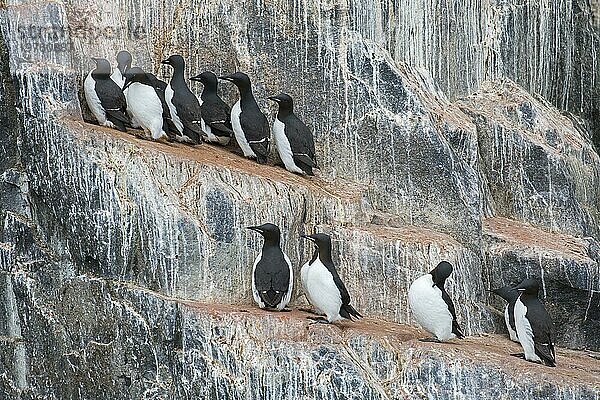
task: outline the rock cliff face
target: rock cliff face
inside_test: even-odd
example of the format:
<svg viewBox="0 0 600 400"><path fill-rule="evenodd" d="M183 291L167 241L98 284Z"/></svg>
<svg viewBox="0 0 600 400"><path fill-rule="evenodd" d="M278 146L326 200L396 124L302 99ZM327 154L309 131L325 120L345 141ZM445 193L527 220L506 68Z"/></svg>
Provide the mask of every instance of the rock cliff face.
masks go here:
<svg viewBox="0 0 600 400"><path fill-rule="evenodd" d="M102 2L0 2L0 153L0 398L324 398L388 399L403 398L600 398L600 364L593 352L600 350L600 158L592 145L598 126L598 16L588 2L426 2L417 7L409 2L275 1L268 2L196 1L169 4L145 0ZM91 66L89 56L113 57L123 47L133 52L134 64L166 76L158 61L175 52L185 55L188 75L208 68L220 74L240 69L249 72L264 110L275 111L263 99L283 90L295 97L298 111L314 129L321 168L318 178L302 178L275 166L260 166L222 148L153 143L84 122L88 110L81 101L81 79ZM242 228L267 220L282 226L284 247L297 273L312 251L298 236L316 229L333 234L337 265L357 308L370 318L355 324L345 322L336 327L309 326L301 311L277 315L251 308L250 267L261 243ZM558 345L576 350L560 349L557 370L529 364L508 356L519 348L493 332L503 332L502 303L489 295L486 289L517 282L527 276L541 276L544 300L557 325ZM405 295L410 282L444 258L456 267L447 285L465 332L474 336L456 345L427 345L414 340L425 333L414 330ZM293 307L306 306L300 290L296 289ZM224 97L233 101L235 93L223 84Z"/></svg>

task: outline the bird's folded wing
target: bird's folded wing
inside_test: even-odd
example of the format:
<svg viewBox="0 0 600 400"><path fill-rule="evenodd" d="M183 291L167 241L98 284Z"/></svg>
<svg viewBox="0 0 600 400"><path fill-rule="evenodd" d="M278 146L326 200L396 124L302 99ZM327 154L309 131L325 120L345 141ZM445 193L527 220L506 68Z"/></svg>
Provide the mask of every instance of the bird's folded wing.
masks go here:
<svg viewBox="0 0 600 400"><path fill-rule="evenodd" d="M317 166L316 162L308 155L306 154L293 153L293 158L295 163L299 163L299 162L307 165L313 168L316 168Z"/></svg>
<svg viewBox="0 0 600 400"><path fill-rule="evenodd" d="M231 136L233 135L233 131L230 127L226 126L224 121L215 121L206 123L212 128L218 130L227 134Z"/></svg>
<svg viewBox="0 0 600 400"><path fill-rule="evenodd" d="M120 110L118 109L106 109L106 114L112 116L112 117L125 123L130 123L130 120L128 116Z"/></svg>

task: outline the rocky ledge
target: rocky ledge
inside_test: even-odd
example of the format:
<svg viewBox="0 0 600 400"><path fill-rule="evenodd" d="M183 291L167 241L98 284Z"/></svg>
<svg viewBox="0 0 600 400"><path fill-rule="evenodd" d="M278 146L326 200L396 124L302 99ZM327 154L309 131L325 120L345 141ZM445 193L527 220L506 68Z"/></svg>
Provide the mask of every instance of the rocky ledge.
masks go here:
<svg viewBox="0 0 600 400"><path fill-rule="evenodd" d="M330 326L309 323L306 312L269 313L252 307L216 305L171 298L133 285L82 276L68 279L54 300L23 275L15 277L13 284L26 318L22 327L27 336L3 341L2 360L7 372L0 377L5 384L11 373L31 387L41 388L34 392L5 385L2 393L9 398L33 398L37 396L60 399L95 398L101 386L104 399L153 398L277 399L282 398L349 399L462 398L594 399L600 395L600 362L598 354L561 349L557 351L558 365L555 369L533 364L509 355L521 349L502 335L486 335L444 344L423 343L417 340L427 334L409 326L368 318L353 323L346 321ZM28 370L20 370L18 363L7 362L23 343L27 346Z"/></svg>
<svg viewBox="0 0 600 400"><path fill-rule="evenodd" d="M597 10L582 0L561 2L433 1L419 8L405 1L236 0L169 2L151 0L51 1L0 1L0 311L0 399L141 398L467 398L598 399L598 331L600 327L600 160L592 141L598 145ZM306 180L275 166L259 166L221 148L156 144L83 122L87 113L80 97L81 79L90 68L89 56L112 57L123 48L133 51L134 64L168 79L159 62L169 54L182 53L188 61L186 75L209 69L219 73L243 70L251 75L261 108L270 115L265 96L287 90L297 101L297 111L314 130L321 171L318 177ZM311 252L297 236L315 229L333 234L336 263L355 304L369 319L330 327L308 326L302 313L267 314L250 307L250 266L260 246L258 237L246 234L243 227L270 220L282 227L284 248L297 271ZM519 348L491 332L503 332L502 303L486 290L531 276L542 277L544 300L558 326L559 366L553 370L509 356ZM447 286L468 339L448 346L419 343L405 299L409 283L444 258L456 267ZM296 288L294 309L307 305ZM233 92L222 87L224 98L233 104Z"/></svg>

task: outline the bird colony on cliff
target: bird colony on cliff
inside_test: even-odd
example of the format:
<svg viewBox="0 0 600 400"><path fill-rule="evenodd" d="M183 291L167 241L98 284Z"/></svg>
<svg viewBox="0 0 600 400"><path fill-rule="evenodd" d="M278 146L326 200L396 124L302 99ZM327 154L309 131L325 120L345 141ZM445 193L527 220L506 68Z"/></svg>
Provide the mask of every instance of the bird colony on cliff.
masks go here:
<svg viewBox="0 0 600 400"><path fill-rule="evenodd" d="M250 79L243 71L219 77L207 70L190 79L203 84L203 91L199 99L189 88L185 79L185 61L181 55L172 55L161 63L172 67L173 73L169 83L163 82L154 75L132 65L131 54L122 50L117 56L117 67L113 72L107 59L93 58L97 66L84 79L84 91L89 108L100 125L126 132L128 128L141 128L144 133L142 137L157 141L174 141L195 145L205 142L225 146L234 138L245 157L256 160L259 164L267 164L269 155L271 132L280 158L288 172L304 175L313 175L317 166L313 133L294 112L292 97L284 92L268 98L278 104L278 112L271 127L254 96ZM555 367L554 328L551 318L538 298L539 284L536 279L526 279L517 285L500 288L492 291L507 301L504 316L510 339L521 344L524 353L512 354L530 361ZM314 309L315 317L308 317L316 323L332 323L342 320L354 320L363 316L351 305L350 295L334 265L332 238L324 232L301 236L315 245L314 256L302 266L300 279L304 294ZM448 261L441 261L431 271L413 281L408 290L408 302L414 319L433 337L420 340L425 341L444 342L465 337L457 319L455 305L445 289L445 283L454 270ZM252 267L252 296L259 308L287 312L293 289L293 267L289 257L281 250L281 233L279 227L271 223L247 228L258 233L264 238L263 246ZM218 94L218 79L233 83L239 91L239 99L231 108Z"/></svg>
<svg viewBox="0 0 600 400"><path fill-rule="evenodd" d="M253 94L250 78L245 73L237 72L219 78L212 72L206 71L189 79L202 83L203 91L199 99L190 89L185 79L185 61L181 55L172 55L161 63L172 67L173 73L169 84L138 67L131 67L132 59L128 51L120 51L117 57L118 67L111 73L110 61L100 58L92 58L96 63L95 69L91 70L84 81L84 92L89 107L100 125L124 131L128 128L141 128L144 133L142 137L157 141L174 141L195 145L205 142L226 146L233 136L244 156L255 160L262 165L267 163L270 150L270 139L272 130L277 151L286 169L300 175L314 175L313 169L317 168L313 132L294 114L292 97L284 92L268 98L279 105L279 110L271 128L267 118L261 110ZM231 107L218 95L218 79L233 83L239 90L240 99Z"/></svg>

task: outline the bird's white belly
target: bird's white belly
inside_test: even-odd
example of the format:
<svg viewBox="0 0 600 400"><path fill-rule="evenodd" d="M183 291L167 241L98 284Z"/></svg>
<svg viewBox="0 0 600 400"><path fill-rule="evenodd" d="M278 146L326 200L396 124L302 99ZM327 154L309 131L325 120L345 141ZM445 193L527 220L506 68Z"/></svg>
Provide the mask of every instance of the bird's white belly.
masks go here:
<svg viewBox="0 0 600 400"><path fill-rule="evenodd" d="M140 124L133 115L129 106L129 104L127 104L127 113L130 119L130 123L133 128L140 128L141 126ZM123 90L126 100L127 100L127 93L129 89L130 88L127 88Z"/></svg>
<svg viewBox="0 0 600 400"><path fill-rule="evenodd" d="M97 94L95 90L95 81L92 77L90 72L87 76L84 81L84 91L87 103L91 111L97 120L99 124L104 125L107 121L106 117L106 113Z"/></svg>
<svg viewBox="0 0 600 400"><path fill-rule="evenodd" d="M280 157L288 171L301 174L305 174L295 163L293 159L293 153L290 145L289 140L285 134L285 124L276 118L273 124L273 132L276 145Z"/></svg>
<svg viewBox="0 0 600 400"><path fill-rule="evenodd" d="M526 360L540 362L541 360L535 353L535 349L533 331L529 322L526 317L527 307L523 304L519 298L516 302L514 309L515 325L517 332L518 339L524 351Z"/></svg>
<svg viewBox="0 0 600 400"><path fill-rule="evenodd" d="M308 299L315 308L326 315L329 322L334 322L341 319L339 312L342 304L341 295L335 283L331 274L318 258L307 268L303 267L302 278L304 289Z"/></svg>
<svg viewBox="0 0 600 400"><path fill-rule="evenodd" d="M169 83L165 90L165 99L169 109L172 121L179 132L179 135L183 135L183 124L181 120L178 116L174 105L172 101L174 93Z"/></svg>
<svg viewBox="0 0 600 400"><path fill-rule="evenodd" d="M213 142L219 142L218 138L212 133L212 129L209 125L205 123L204 118L201 118L200 122L201 126L201 130L205 133L208 140L208 141Z"/></svg>
<svg viewBox="0 0 600 400"><path fill-rule="evenodd" d="M262 257L262 251L257 257L253 265L252 276L252 291L253 297L255 301L260 308L265 308L265 304L261 298L259 292L256 287L255 281L255 277L256 267L257 265L260 261Z"/></svg>
<svg viewBox="0 0 600 400"><path fill-rule="evenodd" d="M409 306L416 321L426 330L436 336L438 340L443 341L456 337L452 332L452 325L453 317L449 310L447 305L442 298L442 294L441 290L433 285L432 275L426 274L413 282L409 288L408 297Z"/></svg>
<svg viewBox="0 0 600 400"><path fill-rule="evenodd" d="M310 294L307 289L306 278L311 267L309 263L309 261L302 266L301 271L301 282L303 289L305 295L308 301L313 307L315 311L315 313L319 314L323 314L322 310L318 309L315 304L314 300L311 298Z"/></svg>
<svg viewBox="0 0 600 400"><path fill-rule="evenodd" d="M125 81L124 77L123 76L118 68L115 68L115 69L111 75L110 78L122 89L124 85Z"/></svg>
<svg viewBox="0 0 600 400"><path fill-rule="evenodd" d="M246 157L256 157L256 155L250 146L245 136L241 126L240 116L241 114L241 104L239 99L233 107L231 111L231 121L234 133L238 144Z"/></svg>
<svg viewBox="0 0 600 400"><path fill-rule="evenodd" d="M166 135L163 129L162 104L153 87L136 82L133 82L128 88L126 92L126 97L128 108L131 112L133 116L140 125L146 132L150 132L152 139L157 140Z"/></svg>

